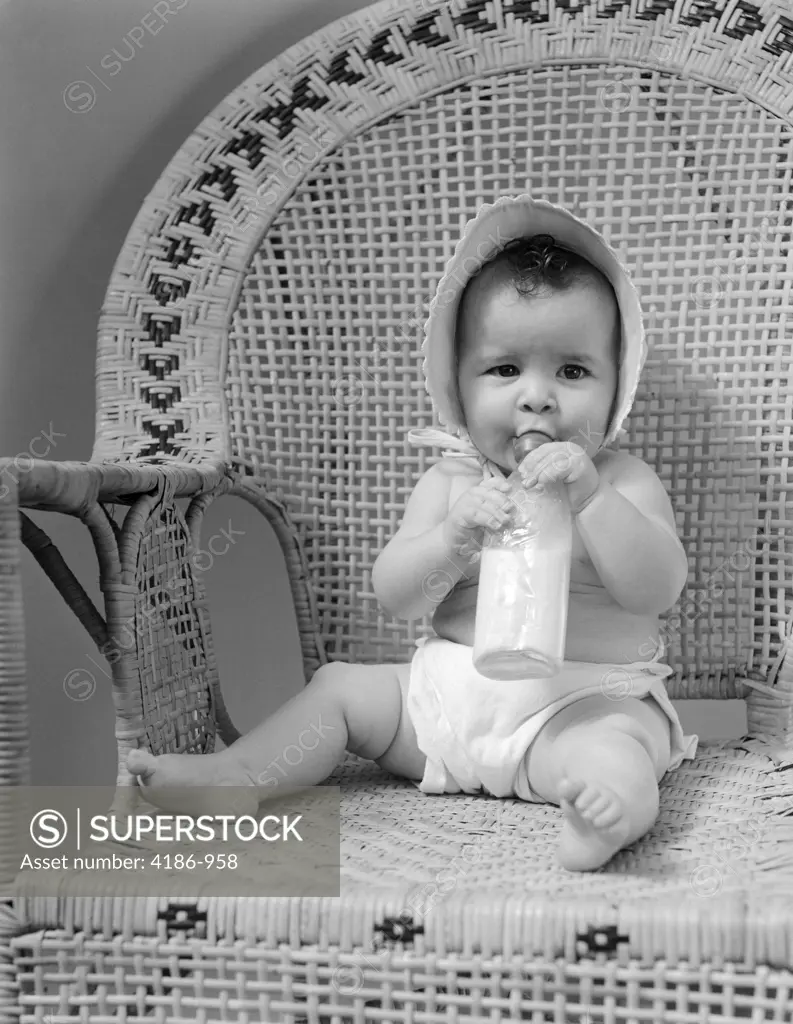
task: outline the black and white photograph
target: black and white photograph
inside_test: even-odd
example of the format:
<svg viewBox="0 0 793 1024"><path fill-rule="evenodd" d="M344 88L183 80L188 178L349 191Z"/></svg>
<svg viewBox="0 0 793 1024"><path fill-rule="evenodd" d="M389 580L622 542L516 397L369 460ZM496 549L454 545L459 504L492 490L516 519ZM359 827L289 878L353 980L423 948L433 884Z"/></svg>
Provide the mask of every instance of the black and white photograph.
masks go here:
<svg viewBox="0 0 793 1024"><path fill-rule="evenodd" d="M793 1024L793 2L779 0L0 0L0 1024Z"/></svg>

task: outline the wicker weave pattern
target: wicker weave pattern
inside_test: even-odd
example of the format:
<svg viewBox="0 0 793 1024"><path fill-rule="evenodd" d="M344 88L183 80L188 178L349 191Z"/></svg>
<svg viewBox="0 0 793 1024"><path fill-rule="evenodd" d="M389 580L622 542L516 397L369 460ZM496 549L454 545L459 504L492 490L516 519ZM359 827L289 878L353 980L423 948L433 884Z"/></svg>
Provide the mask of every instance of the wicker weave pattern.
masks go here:
<svg viewBox="0 0 793 1024"><path fill-rule="evenodd" d="M562 0L550 12L519 0L390 0L328 27L319 57L313 42L302 42L252 76L195 131L174 158L137 217L118 262L102 313L98 359L98 416L95 458L105 460L133 457L203 461L228 454L218 376L224 356L220 337L249 257L286 198L310 168L343 137L455 82L539 63L624 62L644 71L659 66L697 81L708 81L754 99L783 118L793 104L788 58L793 50L793 21L781 1L733 4L730 0L695 0L674 11L668 0L617 0L578 7Z"/></svg>
<svg viewBox="0 0 793 1024"><path fill-rule="evenodd" d="M424 928L416 949L428 954L465 953L475 938L490 955L575 956L570 929L553 930L554 911L563 908L582 924L591 919L620 925L626 934L624 955L649 962L663 955L692 961L734 958L748 964L789 965L793 952L788 923L793 904L790 810L793 806L786 774L793 765L790 753L748 740L739 745L727 741L705 745L694 762L688 762L661 782L661 814L649 833L593 875L564 872L554 858L563 819L556 807L476 796L433 798L417 793L414 787L351 755L326 784L342 787L342 897L359 911L349 918L335 912L343 905L330 898L301 898L302 908L326 906L321 939L304 920L302 941L357 946L369 953L385 918L396 918ZM289 942L294 924L289 914L266 913L268 905L283 901L227 898L222 901L241 915L228 934L257 941ZM46 898L37 895L35 875L21 876L20 903L30 921L49 920ZM237 882L246 877L255 886L250 856L260 856L259 872L265 870L268 852L248 849ZM96 887L96 879L86 872L63 879L63 892L79 893L81 884ZM123 896L128 878L107 875L108 891ZM106 843L92 851L99 855L130 853L122 844ZM715 924L711 936L699 932L705 923L733 919L732 931ZM516 913L516 906L537 913L537 927ZM180 892L179 872L162 870ZM691 910L692 930L679 929ZM205 898L212 898L212 882L205 882ZM151 935L152 922L138 924ZM290 912L299 901L284 900ZM777 771L769 772L769 755Z"/></svg>
<svg viewBox="0 0 793 1024"><path fill-rule="evenodd" d="M404 445L403 431L431 421L416 354L431 293L467 217L500 193L533 190L592 219L635 271L653 348L629 426L628 448L653 465L671 492L691 563L690 585L664 629L675 673L671 696L746 696L745 677L765 681L779 662L787 612L778 594L793 557L784 545L789 480L768 470L790 438L791 390L780 327L787 285L791 136L784 117L793 102L788 73L793 24L779 4L730 6L613 3L571 14L563 3L550 15L523 3L383 3L328 28L329 60L302 43L248 80L184 145L141 212L119 261L100 324L97 460L227 460L255 486L264 485L296 518L317 596L318 630L329 657L366 661L403 660L425 627L385 620L371 591L370 570L428 457Z"/></svg>
<svg viewBox="0 0 793 1024"><path fill-rule="evenodd" d="M645 97L624 109L603 112L597 97L629 70L563 68L495 77L436 97L344 145L329 166L298 189L271 228L244 282L231 328L228 397L236 469L264 480L300 522L321 616L321 632L331 657L360 661L390 661L408 658L414 627L384 616L371 589L372 561L397 528L408 492L430 459L404 442L405 425L431 423L418 352L426 307L455 238L448 225L462 223L475 206L472 167L494 195L529 190L569 205L601 227L633 267L646 307L651 351L624 446L654 467L673 497L681 536L691 558L690 584L664 630L677 672L671 693L689 696L705 678L710 694L734 694L736 679L751 671L765 676L780 647L775 593L793 568L793 552L782 547L789 514L778 500L792 485L774 476L786 426L793 422L793 394L778 323L790 279L785 266L790 215L778 197L793 165L783 125L735 98L660 74L648 76ZM698 124L707 116L723 125L694 175L685 161L699 149L696 139L679 139L663 125ZM758 151L781 156L770 172L744 169ZM751 209L734 198L746 190L761 195ZM624 150L607 160L615 133L626 139ZM755 248L751 225L760 223L766 233ZM503 110L517 127L503 133ZM445 593L441 576L426 586ZM519 126L532 123L531 138Z"/></svg>
<svg viewBox="0 0 793 1024"><path fill-rule="evenodd" d="M211 638L205 624L208 620L207 603L194 552L189 546L187 528L177 508L165 506L156 508L146 521L136 561L137 568L135 621L142 707L147 724L146 747L155 753L171 752L204 753L214 749L214 719L210 712L210 690L207 678L214 667L207 666L205 652L212 655Z"/></svg>
<svg viewBox="0 0 793 1024"><path fill-rule="evenodd" d="M351 759L330 781L344 788L344 898L340 900L125 900L120 878L111 898L76 898L66 881L57 900L22 891L12 911L0 906L0 940L20 927L31 932L0 946L0 1019L71 1015L305 1021L514 1021L692 1024L710 1020L791 1021L790 740L793 730L793 667L788 657L770 688L756 683L774 672L787 617L791 397L786 314L789 274L793 19L780 2L705 0L537 4L526 0L393 0L346 19L293 48L238 89L186 142L140 213L117 266L103 311L98 361L99 409L94 465L44 466L19 488L30 503L80 514L95 536L106 589L107 634L151 618L167 579L183 580L155 631L113 669L119 744L209 750L213 720L231 735L216 680L200 582L188 568L204 507L217 493L239 493L266 513L287 553L307 675L329 654L360 659L407 655L412 633L376 618L368 571L428 454L404 447L403 430L430 418L416 357L426 303L466 218L499 192L537 188L594 220L637 273L653 349L626 446L653 464L670 489L692 562L692 584L710 597L693 626L671 627L672 654L687 665L669 689L674 696L743 694L740 673L753 672L749 741L710 745L662 785L662 813L652 832L594 876L570 877L552 862L559 813L548 807L464 797L436 800ZM7 494L3 558L10 606L4 639L8 728L26 753L15 495ZM145 493L167 481L160 494L136 499L122 531L113 533L98 502ZM173 495L201 492L184 522L172 506ZM10 781L20 783L28 768L12 748ZM105 625L85 607L82 621L99 635ZM318 601L304 584L309 562Z"/></svg>
<svg viewBox="0 0 793 1024"><path fill-rule="evenodd" d="M166 911L155 907L145 915L157 924L158 937L113 935L109 929L86 936L53 931L32 933L17 942L17 965L23 985L21 1005L26 1014L41 1005L46 1012L66 1014L77 1001L91 1019L110 1018L126 1010L128 1020L151 1019L166 1011L173 1020L255 1020L263 1024L370 1024L371 1020L395 1024L443 1024L524 1021L560 1024L697 1024L701 1021L789 1024L792 997L789 972L762 968L755 974L730 960L717 964L649 964L624 960L530 960L519 954L500 957L472 948L461 954L443 952L422 956L398 943L388 943L374 951L353 954L322 946L297 949L269 941L252 946L246 938L216 944L195 936L208 930L204 913L186 910L186 923L195 922L189 932L166 937ZM66 981L65 971L76 961L89 960L91 968ZM478 908L467 916L471 929L487 920L487 910ZM240 909L238 919L248 931L257 913ZM128 901L117 900L124 908L126 922L134 912Z"/></svg>

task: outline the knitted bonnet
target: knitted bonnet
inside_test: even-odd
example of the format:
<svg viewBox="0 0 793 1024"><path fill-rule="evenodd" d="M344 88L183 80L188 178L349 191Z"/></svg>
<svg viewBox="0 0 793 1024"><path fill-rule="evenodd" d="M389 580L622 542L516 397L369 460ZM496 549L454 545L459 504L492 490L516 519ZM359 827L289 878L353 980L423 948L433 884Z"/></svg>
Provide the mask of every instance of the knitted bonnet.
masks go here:
<svg viewBox="0 0 793 1024"><path fill-rule="evenodd" d="M427 428L409 431L408 438L412 443L444 447L448 455L474 455L485 467L502 475L474 446L466 430L457 387L455 328L460 299L467 283L475 273L510 241L538 234L551 234L558 245L581 255L600 271L611 284L618 302L621 322L621 352L615 413L600 447L604 447L626 432L621 426L632 406L647 351L639 299L627 269L599 232L563 207L524 194L514 197L502 196L492 204L482 205L474 218L468 221L431 302L422 347L425 386L440 422L448 431Z"/></svg>

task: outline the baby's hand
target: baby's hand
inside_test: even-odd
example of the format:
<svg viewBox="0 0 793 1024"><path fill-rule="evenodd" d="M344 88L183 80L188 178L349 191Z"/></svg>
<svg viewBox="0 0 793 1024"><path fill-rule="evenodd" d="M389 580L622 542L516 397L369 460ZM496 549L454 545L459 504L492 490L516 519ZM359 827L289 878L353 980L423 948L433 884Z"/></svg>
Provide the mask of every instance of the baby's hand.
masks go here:
<svg viewBox="0 0 793 1024"><path fill-rule="evenodd" d="M572 512L576 514L586 506L596 491L600 480L597 468L584 450L572 442L550 442L541 446L526 456L520 464L519 470L525 486L529 487L537 483L548 483L559 481L566 483Z"/></svg>
<svg viewBox="0 0 793 1024"><path fill-rule="evenodd" d="M486 529L493 530L500 529L510 518L516 506L507 492L508 484L505 479L494 477L470 488L464 492L452 507L444 523L444 536L452 551L472 563L478 561Z"/></svg>

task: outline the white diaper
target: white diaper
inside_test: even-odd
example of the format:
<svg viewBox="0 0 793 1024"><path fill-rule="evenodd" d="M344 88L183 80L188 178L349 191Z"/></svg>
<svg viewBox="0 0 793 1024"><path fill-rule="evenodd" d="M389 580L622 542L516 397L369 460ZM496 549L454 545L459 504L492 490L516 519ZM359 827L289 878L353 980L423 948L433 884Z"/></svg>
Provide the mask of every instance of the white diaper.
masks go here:
<svg viewBox="0 0 793 1024"><path fill-rule="evenodd" d="M472 664L472 647L436 637L420 638L412 662L407 704L419 747L428 759L419 789L428 793L475 793L483 790L496 797L518 797L527 801L544 802L529 787L524 755L542 727L560 709L587 696L599 694L612 698L618 711L620 701L628 696L640 699L650 694L664 711L671 722L671 758L668 770L675 770L684 759L694 758L699 737L683 735L681 723L661 680L674 672L670 666L656 661L635 662L624 665L565 661L561 672L553 678L495 681L479 674Z"/></svg>

